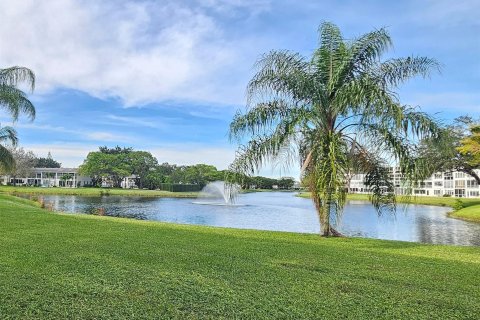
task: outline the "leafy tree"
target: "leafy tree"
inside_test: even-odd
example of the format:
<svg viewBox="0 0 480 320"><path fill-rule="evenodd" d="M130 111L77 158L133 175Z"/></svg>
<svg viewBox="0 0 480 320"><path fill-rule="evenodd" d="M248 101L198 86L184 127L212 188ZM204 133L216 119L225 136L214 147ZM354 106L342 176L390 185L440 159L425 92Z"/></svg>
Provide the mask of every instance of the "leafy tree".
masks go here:
<svg viewBox="0 0 480 320"><path fill-rule="evenodd" d="M176 166L169 176L169 177L168 181L171 183L177 183L175 184L182 183L187 183L186 175L187 166Z"/></svg>
<svg viewBox="0 0 480 320"><path fill-rule="evenodd" d="M460 140L460 145L456 149L460 154L460 155L464 157L466 162L471 166L476 168L480 167L480 125L477 124L470 127L470 134L466 137Z"/></svg>
<svg viewBox="0 0 480 320"><path fill-rule="evenodd" d="M430 175L435 172L456 171L463 172L471 176L480 184L480 178L474 169L480 168L480 157L478 151L478 140L480 135L479 122L467 116L463 116L455 119L453 123L442 128L441 136L433 138L427 138L422 140L418 149L418 158L426 164L428 169L427 174Z"/></svg>
<svg viewBox="0 0 480 320"><path fill-rule="evenodd" d="M198 165L190 166L186 167L184 174L185 183L202 185L204 186L209 182L217 180L218 175L217 174L218 172L215 166L203 164L196 164Z"/></svg>
<svg viewBox="0 0 480 320"><path fill-rule="evenodd" d="M110 159L109 155L101 152L90 152L87 156L83 163L79 168L79 174L90 177L94 186L100 186L103 179L108 177L109 175L111 164L109 163Z"/></svg>
<svg viewBox="0 0 480 320"><path fill-rule="evenodd" d="M160 164L158 167L159 172L164 176L169 176L176 170L177 166L173 164L174 165L170 165L170 164L165 162L165 163Z"/></svg>
<svg viewBox="0 0 480 320"><path fill-rule="evenodd" d="M26 115L32 120L35 118L35 109L33 105L28 99L25 93L17 87L20 82L24 82L31 87L29 88L33 91L35 84L35 75L30 69L15 66L10 68L0 69L0 107L6 110L11 116L13 121L17 121L20 114L22 113ZM7 169L11 169L14 165L14 157L5 146L4 143L9 143L13 146L15 146L17 142L17 138L16 131L11 127L0 127L0 167Z"/></svg>
<svg viewBox="0 0 480 320"><path fill-rule="evenodd" d="M33 171L34 166L36 161L36 155L31 151L27 151L22 148L13 147L15 148L9 148L9 152L12 156L14 160L13 166L3 171L7 174L10 175L14 182L14 185L16 185L16 179L20 177L22 178L30 176Z"/></svg>
<svg viewBox="0 0 480 320"><path fill-rule="evenodd" d="M147 177L151 171L155 170L158 165L158 161L150 152L142 151L132 151L128 154L129 156L129 164L132 168L131 173L137 177L135 179L137 187L143 188ZM150 179L153 177L151 175Z"/></svg>
<svg viewBox="0 0 480 320"><path fill-rule="evenodd" d="M162 171L166 177L166 181L170 183L183 184L190 184L205 185L209 182L220 180L224 180L225 172L223 171L218 171L216 167L211 165L202 164L198 164L191 166L181 166L169 165L164 163L160 166Z"/></svg>
<svg viewBox="0 0 480 320"><path fill-rule="evenodd" d="M133 152L131 148L120 148L118 146L112 149L108 149L107 147L100 147L98 151L89 153L83 163L80 167L79 170L82 175L90 176L92 180L92 184L98 186L101 184L102 180L107 179L112 183L114 187L120 188L123 180L127 177L133 174L132 163L132 158L131 156Z"/></svg>
<svg viewBox="0 0 480 320"><path fill-rule="evenodd" d="M162 183L165 183L165 177L159 167L157 167L154 169L149 171L147 175L145 177L143 184L143 186L151 190L154 190L160 188Z"/></svg>
<svg viewBox="0 0 480 320"><path fill-rule="evenodd" d="M311 193L319 217L322 236L339 235L332 226L344 207L347 189L348 177L354 172L366 173L365 183L371 190L371 201L379 212L384 208L395 210L394 185L386 168L392 160L399 165L407 181L414 183L422 178L421 162L415 161L414 146L419 139L440 134L436 122L427 115L415 109L401 104L395 91L399 85L410 78L419 75L425 77L440 67L435 60L425 57L393 58L382 62L381 57L391 45L391 39L386 29L378 29L351 40L346 40L335 24L324 22L319 29L319 46L310 58L304 58L300 54L287 51L272 51L264 55L256 64L257 72L247 86L247 110L243 113L237 113L230 126L230 137L241 142L245 136L252 138L248 144L241 146L230 168L234 174L228 178L232 182L246 174L252 174L266 162L275 161L289 166L296 157L302 164L303 177Z"/></svg>
<svg viewBox="0 0 480 320"><path fill-rule="evenodd" d="M132 152L133 150L133 148L129 147L130 148L123 147L123 148L117 145L117 146L113 148L109 148L106 146L99 147L99 151L102 153L109 154L127 154Z"/></svg>
<svg viewBox="0 0 480 320"><path fill-rule="evenodd" d="M290 177L282 177L281 179L277 180L277 185L278 185L280 189L292 189L294 185L295 181L295 179Z"/></svg>
<svg viewBox="0 0 480 320"><path fill-rule="evenodd" d="M36 161L35 167L38 168L60 168L62 164L54 160L50 152L48 152L48 154L46 158L42 157L37 158Z"/></svg>

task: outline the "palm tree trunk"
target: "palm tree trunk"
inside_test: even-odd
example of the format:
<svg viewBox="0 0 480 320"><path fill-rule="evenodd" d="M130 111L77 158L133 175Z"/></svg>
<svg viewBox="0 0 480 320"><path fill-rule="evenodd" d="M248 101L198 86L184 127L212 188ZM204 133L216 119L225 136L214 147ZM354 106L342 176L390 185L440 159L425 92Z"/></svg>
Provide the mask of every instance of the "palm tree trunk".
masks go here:
<svg viewBox="0 0 480 320"><path fill-rule="evenodd" d="M319 219L320 225L320 235L326 237L332 236L335 237L343 237L343 235L335 229L332 226L330 222L330 217L332 204L330 200L323 201L318 193L313 189L311 189L312 196Z"/></svg>
<svg viewBox="0 0 480 320"><path fill-rule="evenodd" d="M323 236L329 236L330 234L329 212L330 208L330 203L321 203L323 202L320 195L312 188L311 190L312 196L319 219L320 227L320 234Z"/></svg>
<svg viewBox="0 0 480 320"><path fill-rule="evenodd" d="M324 205L322 209L322 213L320 216L320 222L321 232L322 236L326 236L324 237L330 236L330 227L331 229L330 222L330 218L331 202L327 200Z"/></svg>

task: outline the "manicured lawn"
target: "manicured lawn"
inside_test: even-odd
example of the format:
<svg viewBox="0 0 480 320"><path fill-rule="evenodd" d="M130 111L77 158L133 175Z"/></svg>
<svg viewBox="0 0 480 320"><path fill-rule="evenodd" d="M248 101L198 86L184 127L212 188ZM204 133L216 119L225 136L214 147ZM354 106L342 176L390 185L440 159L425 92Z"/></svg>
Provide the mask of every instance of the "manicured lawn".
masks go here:
<svg viewBox="0 0 480 320"><path fill-rule="evenodd" d="M469 206L453 212L449 215L452 217L459 218L465 220L476 222L480 222L480 205L476 205L472 206Z"/></svg>
<svg viewBox="0 0 480 320"><path fill-rule="evenodd" d="M88 196L114 195L135 196L160 197L187 198L195 198L199 194L196 192L173 192L157 190L120 189L114 188L58 188L60 187L52 188L31 187L17 186L19 187L8 186L0 186L0 192L9 193L41 194L77 195Z"/></svg>
<svg viewBox="0 0 480 320"><path fill-rule="evenodd" d="M429 245L379 240L322 238L315 235L255 231L189 226L94 216L49 213L31 202L6 195L0 195L0 319L25 319L51 318L106 319L169 318L190 319L203 318L274 319L371 319L375 318L406 319L477 319L480 312L480 248Z"/></svg>
<svg viewBox="0 0 480 320"><path fill-rule="evenodd" d="M419 196L417 197L398 197L396 202L403 203L410 203L427 205L444 206L452 207L453 209L450 215L452 217L458 218L475 222L480 222L480 198L465 198L445 197ZM347 199L352 200L368 200L368 195L364 194L348 194ZM303 192L298 194L299 197L310 198L310 192Z"/></svg>

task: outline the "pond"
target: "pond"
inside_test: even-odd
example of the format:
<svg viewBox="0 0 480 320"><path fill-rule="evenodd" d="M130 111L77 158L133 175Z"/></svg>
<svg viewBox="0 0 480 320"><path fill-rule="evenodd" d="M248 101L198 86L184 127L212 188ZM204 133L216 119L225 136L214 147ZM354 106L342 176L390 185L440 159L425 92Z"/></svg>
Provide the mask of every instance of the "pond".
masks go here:
<svg viewBox="0 0 480 320"><path fill-rule="evenodd" d="M132 197L120 196L88 197L57 195L42 196L45 202L51 204L54 210L72 213L97 214L146 220L153 220L177 223L251 229L314 233L319 233L319 223L311 200L297 197L295 193L281 192L260 192L239 195L235 206L198 204L203 200L189 199ZM471 245L480 246L480 224L468 222L446 217L451 208L419 205L399 205L395 215L385 214L379 217L371 204L365 201L348 201L340 222L337 228L345 235L350 236L440 244Z"/></svg>

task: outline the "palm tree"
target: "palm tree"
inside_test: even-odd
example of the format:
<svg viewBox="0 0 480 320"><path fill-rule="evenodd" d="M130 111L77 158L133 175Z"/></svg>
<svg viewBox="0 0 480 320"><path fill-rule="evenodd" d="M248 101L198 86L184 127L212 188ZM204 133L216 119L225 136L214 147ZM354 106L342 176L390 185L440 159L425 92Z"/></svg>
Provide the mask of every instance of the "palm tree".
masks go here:
<svg viewBox="0 0 480 320"><path fill-rule="evenodd" d="M35 82L35 75L30 69L16 66L4 69L0 69L0 107L6 110L12 117L13 121L17 121L20 114L22 113L26 115L32 120L35 118L35 109L33 105L28 99L25 93L16 86L21 82L26 82L32 92L34 90ZM17 135L15 130L11 127L0 127L0 168L9 169L14 165L14 160L12 155L8 149L2 144L7 143L14 145L17 143Z"/></svg>
<svg viewBox="0 0 480 320"><path fill-rule="evenodd" d="M272 51L262 56L256 64L257 72L247 86L247 110L236 114L230 126L230 138L240 142L247 137L251 140L239 148L236 158L230 167L230 181L250 175L267 162L280 163L287 167L299 160L302 165L302 176L311 193L320 221L322 236L339 235L332 226L340 216L344 206L349 180L355 173L366 173L365 183L371 191L370 200L380 214L384 209L395 210L394 186L387 167L393 164L400 166L406 182L413 184L422 178L422 164L415 161L415 142L425 137L434 137L440 133L434 119L414 108L400 104L395 88L406 80L417 75L427 77L432 70L439 70L439 65L435 60L425 57L414 57L389 59L382 62L381 57L393 43L386 29L375 30L353 40L348 40L343 37L338 27L325 21L319 28L319 46L310 59L288 51Z"/></svg>

